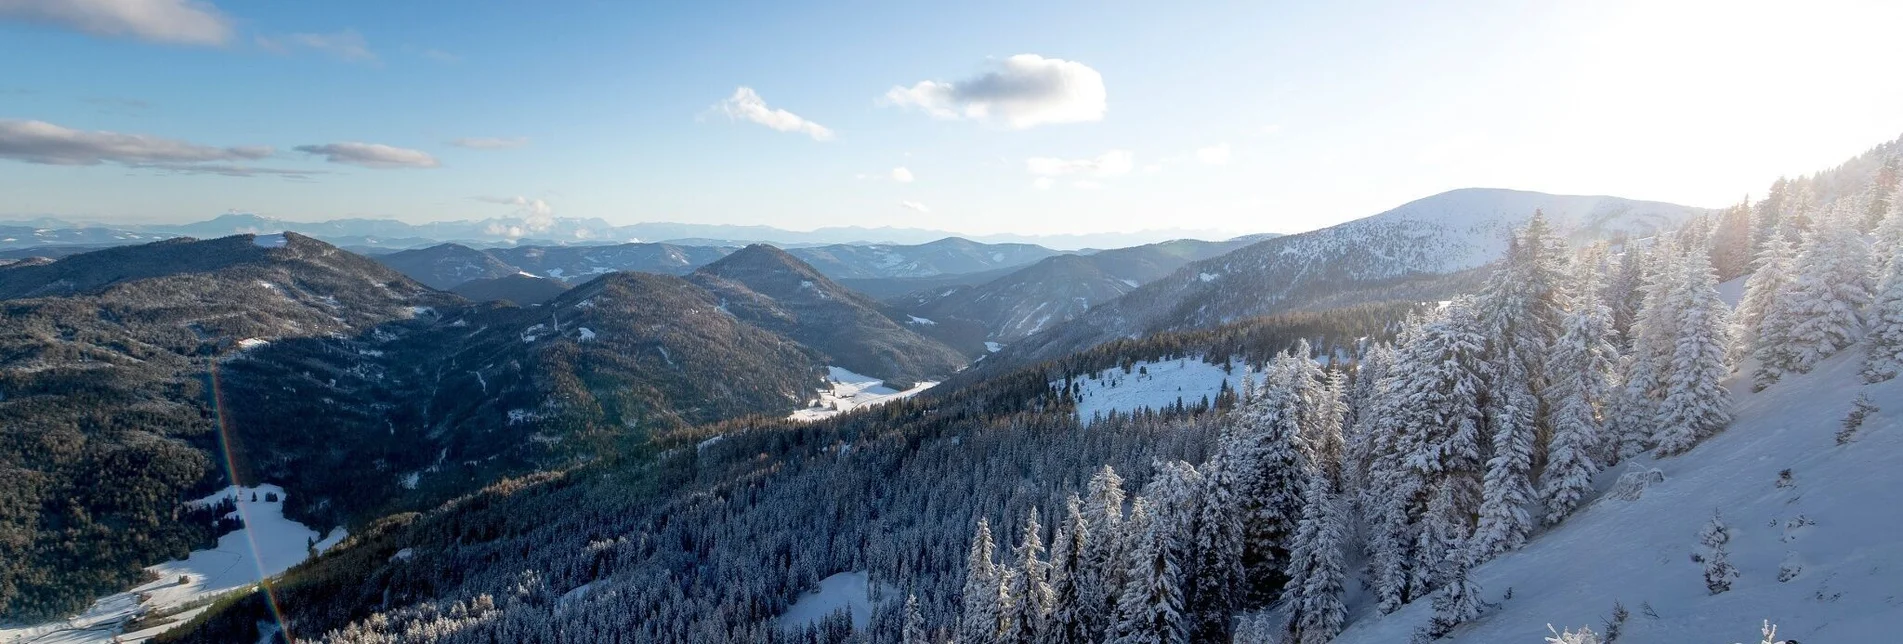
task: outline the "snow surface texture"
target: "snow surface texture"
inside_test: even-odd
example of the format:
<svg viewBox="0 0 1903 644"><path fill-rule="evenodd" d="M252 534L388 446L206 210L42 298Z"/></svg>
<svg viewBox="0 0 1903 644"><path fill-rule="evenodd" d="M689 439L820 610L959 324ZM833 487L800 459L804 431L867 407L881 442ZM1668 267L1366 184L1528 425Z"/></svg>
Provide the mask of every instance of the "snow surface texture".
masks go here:
<svg viewBox="0 0 1903 644"><path fill-rule="evenodd" d="M818 420L863 407L869 407L900 399L907 398L938 384L937 382L920 382L910 389L900 391L884 386L883 380L834 366L829 366L827 380L829 388L821 391L817 402L811 407L793 412L789 417L794 420Z"/></svg>
<svg viewBox="0 0 1903 644"><path fill-rule="evenodd" d="M884 604L896 595L894 590L883 584L870 584L867 572L839 572L820 581L816 590L802 595L777 619L781 627L798 627L817 623L826 616L843 608L850 608L853 626L857 630L864 630L868 625L875 604Z"/></svg>
<svg viewBox="0 0 1903 644"><path fill-rule="evenodd" d="M202 606L180 612L168 622L142 631L121 635L122 625L140 615L166 611L249 587L267 577L279 574L308 558L308 544L322 535L282 516L283 489L269 484L255 487L230 487L189 503L202 506L233 495L245 527L222 536L214 549L191 552L185 560L169 561L146 568L159 578L127 591L103 597L79 615L61 621L16 628L0 628L0 644L72 644L114 642L141 642L186 622L204 610ZM345 531L339 527L315 544L320 553L344 539ZM271 494L277 495L277 501L264 500ZM182 576L189 579L185 584L178 583Z"/></svg>
<svg viewBox="0 0 1903 644"><path fill-rule="evenodd" d="M1182 358L1158 362L1138 361L1127 374L1120 368L1110 368L1075 380L1083 385L1076 406L1077 417L1087 425L1097 418L1115 413L1129 413L1138 409L1158 409L1175 405L1180 400L1186 405L1195 405L1206 400L1213 403L1226 380L1232 388L1240 389L1240 374L1247 372L1238 368L1235 373L1226 372L1222 365L1204 363L1201 358ZM1063 386L1062 380L1052 382L1053 386Z"/></svg>
<svg viewBox="0 0 1903 644"><path fill-rule="evenodd" d="M1625 472L1661 469L1664 481L1650 484L1636 501L1602 498L1523 548L1473 569L1484 599L1500 605L1442 640L1454 642L1541 642L1548 628L1590 626L1600 633L1616 599L1630 611L1620 644L1756 642L1763 619L1777 625L1779 638L1808 642L1887 642L1903 629L1903 512L1893 496L1903 485L1903 472L1894 456L1903 451L1903 379L1865 386L1859 377L1861 344L1820 364L1811 374L1789 376L1763 392L1750 393L1749 378L1732 379L1736 423L1681 457L1636 459L1598 477L1602 489ZM1419 600L1388 616L1379 616L1364 600L1351 607L1352 626L1335 641L1341 644L1402 642L1431 616L1430 600ZM1716 510L1730 529L1729 561L1741 572L1729 592L1711 595L1690 555L1698 550L1698 533ZM1852 443L1837 446L1834 437L1859 392L1884 409L1867 417ZM1784 470L1790 470L1790 485L1778 485Z"/></svg>
<svg viewBox="0 0 1903 644"><path fill-rule="evenodd" d="M253 244L261 247L272 248L284 247L287 243L287 239L282 233L277 234L254 235L252 239Z"/></svg>

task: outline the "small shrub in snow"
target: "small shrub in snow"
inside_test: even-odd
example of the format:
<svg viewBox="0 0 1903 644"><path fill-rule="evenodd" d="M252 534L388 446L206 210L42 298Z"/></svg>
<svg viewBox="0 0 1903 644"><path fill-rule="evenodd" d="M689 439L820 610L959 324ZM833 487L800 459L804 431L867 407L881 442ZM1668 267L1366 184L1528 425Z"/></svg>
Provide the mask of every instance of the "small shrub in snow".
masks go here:
<svg viewBox="0 0 1903 644"><path fill-rule="evenodd" d="M1626 472L1619 477L1613 486L1607 493L1606 497L1627 501L1637 501L1648 487L1665 481L1665 476L1662 470L1654 468L1647 470Z"/></svg>
<svg viewBox="0 0 1903 644"><path fill-rule="evenodd" d="M1588 627L1581 627L1579 631L1556 631L1549 623L1548 628L1552 635L1543 640L1548 644L1602 644L1596 634Z"/></svg>
<svg viewBox="0 0 1903 644"><path fill-rule="evenodd" d="M1629 612L1620 601L1615 600L1611 613L1604 622L1605 633L1602 644L1613 644L1621 634L1624 624L1629 617Z"/></svg>
<svg viewBox="0 0 1903 644"><path fill-rule="evenodd" d="M1839 446L1855 440L1855 435L1868 415L1881 410L1871 402L1866 394L1860 393L1854 403L1853 408L1844 420L1842 428L1836 435L1836 442Z"/></svg>
<svg viewBox="0 0 1903 644"><path fill-rule="evenodd" d="M1788 468L1780 471L1778 480L1775 485L1779 488L1787 488L1794 485L1792 470Z"/></svg>
<svg viewBox="0 0 1903 644"><path fill-rule="evenodd" d="M1802 572L1802 564L1797 560L1795 550L1787 553L1785 559L1780 563L1778 579L1779 582L1786 582L1797 577Z"/></svg>
<svg viewBox="0 0 1903 644"><path fill-rule="evenodd" d="M1726 546L1730 538L1729 529L1715 513L1713 517L1706 525L1699 536L1704 552L1694 555L1694 560L1703 564L1705 582L1710 593L1714 595L1729 591L1733 579L1738 576L1738 572L1728 561L1728 554Z"/></svg>

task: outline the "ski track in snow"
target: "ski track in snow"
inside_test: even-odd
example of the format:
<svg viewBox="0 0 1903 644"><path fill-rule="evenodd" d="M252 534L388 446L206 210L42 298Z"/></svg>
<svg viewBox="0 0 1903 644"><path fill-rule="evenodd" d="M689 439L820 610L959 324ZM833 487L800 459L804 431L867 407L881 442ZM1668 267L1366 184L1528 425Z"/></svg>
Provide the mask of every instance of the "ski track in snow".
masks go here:
<svg viewBox="0 0 1903 644"><path fill-rule="evenodd" d="M829 366L827 380L830 385L829 389L820 391L818 402L814 406L796 411L789 415L789 419L809 421L822 419L859 408L874 406L895 400L907 398L938 384L937 382L920 382L910 389L899 391L885 386L881 379L863 375L835 366Z"/></svg>
<svg viewBox="0 0 1903 644"><path fill-rule="evenodd" d="M1750 393L1749 375L1732 378L1735 423L1682 456L1660 459L1645 456L1598 475L1602 491L1623 472L1659 468L1666 477L1634 501L1600 499L1549 531L1536 534L1526 547L1473 569L1484 599L1501 605L1451 633L1445 642L1541 642L1548 629L1588 626L1600 633L1616 599L1631 612L1618 641L1623 644L1756 642L1764 619L1778 626L1778 637L1806 642L1889 642L1903 627L1903 508L1892 497L1903 485L1895 455L1903 451L1903 378L1868 386L1858 376L1864 349L1859 344L1823 362L1811 374L1791 375L1761 393ZM1403 642L1431 617L1431 598L1418 600L1391 615L1379 616L1366 601L1351 596L1351 626L1335 641L1342 644ZM1730 591L1711 596L1691 555L1699 549L1697 535L1716 509L1730 529L1729 560L1740 572ZM1839 447L1833 438L1859 392L1884 409L1867 417L1853 442ZM1802 566L1796 577L1780 583L1780 566L1789 561ZM1794 485L1777 488L1780 471L1789 468ZM1648 603L1658 617L1643 614Z"/></svg>
<svg viewBox="0 0 1903 644"><path fill-rule="evenodd" d="M321 536L315 547L321 552L341 541L347 535L341 527L324 536L282 515L283 489L269 484L254 487L230 487L189 503L202 506L235 494L239 514L246 526L220 537L216 548L191 552L186 559L165 562L146 568L158 576L157 580L99 599L83 613L57 622L0 628L0 644L85 644L115 642L143 642L202 613L203 607L182 611L166 624L122 635L121 626L142 614L172 609L249 587L266 577L277 575L308 558L308 542ZM267 494L277 494L279 501L266 501ZM187 584L178 583L182 575L190 577ZM254 492L259 500L250 501ZM141 603L140 594L148 595Z"/></svg>

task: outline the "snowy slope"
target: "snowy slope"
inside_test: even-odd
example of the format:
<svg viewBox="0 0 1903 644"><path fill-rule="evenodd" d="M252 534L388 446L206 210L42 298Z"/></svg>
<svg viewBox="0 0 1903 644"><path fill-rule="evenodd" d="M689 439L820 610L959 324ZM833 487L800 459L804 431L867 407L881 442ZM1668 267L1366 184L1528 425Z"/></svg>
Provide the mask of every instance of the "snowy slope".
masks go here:
<svg viewBox="0 0 1903 644"><path fill-rule="evenodd" d="M1903 451L1903 379L1865 386L1857 375L1863 351L1857 346L1825 362L1810 374L1790 377L1761 393L1750 393L1748 384L1733 385L1735 424L1683 456L1654 461L1649 456L1600 476L1601 489L1621 472L1658 467L1666 477L1635 501L1602 499L1519 550L1475 569L1485 599L1501 604L1444 641L1538 643L1549 625L1605 631L1601 624L1618 600L1632 613L1619 640L1622 644L1755 641L1761 619L1777 624L1779 637L1808 642L1894 642L1903 626L1903 507L1893 499L1903 480L1896 456ZM1741 574L1729 592L1710 596L1703 583L1701 566L1691 561L1699 530L1718 509L1733 532L1728 555ZM1365 604L1353 607L1352 625L1337 641L1344 644L1400 642L1431 616L1429 602L1423 599L1383 618ZM1837 446L1833 437L1859 392L1886 409L1868 417L1853 443ZM1789 469L1793 485L1779 487L1780 472ZM1780 583L1780 567L1795 570L1796 576Z"/></svg>
<svg viewBox="0 0 1903 644"><path fill-rule="evenodd" d="M798 627L817 623L826 616L843 608L850 610L854 629L865 629L869 623L875 603L884 604L896 592L888 586L870 583L866 571L837 573L820 581L817 589L801 595L777 620L781 627Z"/></svg>
<svg viewBox="0 0 1903 644"><path fill-rule="evenodd" d="M230 487L190 503L204 506L232 495L245 527L222 536L214 549L191 552L186 559L165 562L147 568L157 579L124 592L101 598L82 614L61 621L22 627L0 628L0 644L69 644L142 641L187 621L203 610L196 606L175 614L173 621L120 637L122 624L141 615L175 611L232 591L247 588L267 577L276 575L307 559L312 540L320 552L341 541L346 535L341 527L325 537L282 515L284 492L279 486L267 484L255 487ZM271 494L277 495L277 501L265 500Z"/></svg>
<svg viewBox="0 0 1903 644"><path fill-rule="evenodd" d="M828 388L820 391L818 399L808 408L795 411L788 417L795 420L818 420L863 407L869 407L900 399L907 398L938 384L937 382L921 382L909 389L901 391L885 386L881 379L856 373L840 367L828 366Z"/></svg>
<svg viewBox="0 0 1903 644"><path fill-rule="evenodd" d="M1204 363L1201 358L1183 358L1157 362L1139 361L1126 373L1120 368L1107 369L1072 380L1081 385L1076 397L1076 415L1086 425L1101 417L1116 413L1128 413L1140 409L1158 409L1175 405L1179 400L1187 406L1206 402L1213 403L1225 382L1238 389L1245 368L1236 368L1234 373L1227 372L1223 365ZM1063 386L1063 381L1053 381L1052 386Z"/></svg>

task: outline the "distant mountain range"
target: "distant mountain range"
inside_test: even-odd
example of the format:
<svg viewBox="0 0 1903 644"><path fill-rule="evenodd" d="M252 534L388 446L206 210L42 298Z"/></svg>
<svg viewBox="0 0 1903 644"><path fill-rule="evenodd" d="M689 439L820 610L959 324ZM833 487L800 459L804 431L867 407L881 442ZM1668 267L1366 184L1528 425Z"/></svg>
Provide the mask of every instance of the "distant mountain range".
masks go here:
<svg viewBox="0 0 1903 644"><path fill-rule="evenodd" d="M419 248L449 241L475 247L597 245L636 242L671 242L682 245L739 247L752 243L767 243L782 247L830 245L915 245L955 237L993 244L1029 244L1064 250L1124 247L1182 238L1227 239L1235 235L1213 230L1163 229L1142 231L1052 235L968 235L942 230L889 227L827 227L804 232L766 226L656 222L617 226L599 218L508 217L415 224L389 219L342 219L317 222L298 222L253 214L233 213L194 223L168 224L104 224L72 222L52 217L0 222L0 250L61 245L118 245L178 236L213 238L238 234L295 231L351 250Z"/></svg>

